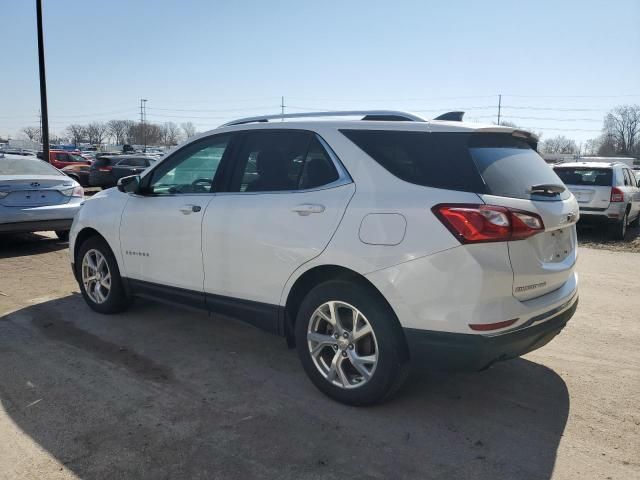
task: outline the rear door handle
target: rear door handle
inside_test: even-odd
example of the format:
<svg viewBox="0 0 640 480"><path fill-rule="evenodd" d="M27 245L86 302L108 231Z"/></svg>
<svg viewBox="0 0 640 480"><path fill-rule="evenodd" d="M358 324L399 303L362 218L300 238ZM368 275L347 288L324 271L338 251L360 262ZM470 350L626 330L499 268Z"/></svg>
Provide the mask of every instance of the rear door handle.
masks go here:
<svg viewBox="0 0 640 480"><path fill-rule="evenodd" d="M294 207L292 211L297 213L301 216L307 216L313 213L321 213L325 211L325 206L318 204L302 204Z"/></svg>
<svg viewBox="0 0 640 480"><path fill-rule="evenodd" d="M185 205L179 208L180 212L186 215L193 213L196 213L201 211L201 207L202 206L189 204L190 205Z"/></svg>

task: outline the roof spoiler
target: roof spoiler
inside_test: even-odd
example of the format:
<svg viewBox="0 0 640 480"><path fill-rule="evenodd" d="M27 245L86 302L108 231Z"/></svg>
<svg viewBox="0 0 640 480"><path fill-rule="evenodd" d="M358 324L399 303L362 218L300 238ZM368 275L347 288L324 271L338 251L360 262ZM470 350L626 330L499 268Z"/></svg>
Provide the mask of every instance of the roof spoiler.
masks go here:
<svg viewBox="0 0 640 480"><path fill-rule="evenodd" d="M454 121L461 122L463 118L465 112L461 111L452 111L443 114L433 119L435 120L448 121Z"/></svg>

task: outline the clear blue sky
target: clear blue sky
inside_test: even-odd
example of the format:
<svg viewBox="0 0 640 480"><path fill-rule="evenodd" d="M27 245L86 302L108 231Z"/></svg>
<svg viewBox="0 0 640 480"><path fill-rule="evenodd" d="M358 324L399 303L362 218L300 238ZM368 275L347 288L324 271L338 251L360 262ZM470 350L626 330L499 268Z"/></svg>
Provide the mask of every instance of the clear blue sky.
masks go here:
<svg viewBox="0 0 640 480"><path fill-rule="evenodd" d="M289 0L285 1L139 0L43 0L51 131L60 134L68 123L117 118L139 119L139 98L148 98L148 121L193 121L201 131L212 128L229 119L260 113L278 112L282 94L289 112L305 108L401 108L421 112L427 119L449 109L465 108L469 119L487 122L495 121L498 93L503 93L504 118L547 135L565 134L580 141L597 136L603 114L611 107L623 103L640 103L640 0L578 1L377 1ZM0 87L0 135L16 137L21 127L37 124L39 104L35 0L4 0L2 7Z"/></svg>

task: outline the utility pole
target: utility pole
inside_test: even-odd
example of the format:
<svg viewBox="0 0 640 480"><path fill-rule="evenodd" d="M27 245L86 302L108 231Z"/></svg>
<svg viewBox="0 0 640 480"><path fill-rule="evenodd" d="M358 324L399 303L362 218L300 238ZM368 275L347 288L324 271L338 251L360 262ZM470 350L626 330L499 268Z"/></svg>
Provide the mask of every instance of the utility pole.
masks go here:
<svg viewBox="0 0 640 480"><path fill-rule="evenodd" d="M141 99L140 102L140 112L141 124L143 139L144 146L144 150L146 153L146 148L147 138L145 122L146 118L146 105L147 99Z"/></svg>
<svg viewBox="0 0 640 480"><path fill-rule="evenodd" d="M500 94L499 93L498 111L498 117L497 124L500 125L501 109L501 99L502 95Z"/></svg>
<svg viewBox="0 0 640 480"><path fill-rule="evenodd" d="M45 64L44 49L43 27L42 18L42 4L41 0L36 0L37 27L38 41L39 78L40 86L41 114L41 135L43 147L43 158L48 161L49 157L49 141L48 118L46 86Z"/></svg>
<svg viewBox="0 0 640 480"><path fill-rule="evenodd" d="M284 101L284 96L282 96L281 99L281 121L284 121L284 110L285 106Z"/></svg>

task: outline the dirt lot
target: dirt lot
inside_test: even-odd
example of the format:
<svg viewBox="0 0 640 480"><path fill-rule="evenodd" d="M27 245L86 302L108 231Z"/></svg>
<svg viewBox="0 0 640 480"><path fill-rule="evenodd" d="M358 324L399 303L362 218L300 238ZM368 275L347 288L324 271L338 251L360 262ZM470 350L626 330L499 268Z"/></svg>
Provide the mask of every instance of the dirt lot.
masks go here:
<svg viewBox="0 0 640 480"><path fill-rule="evenodd" d="M640 254L580 248L581 302L577 313L563 333L543 349L481 373L450 375L416 372L393 402L365 410L342 406L323 397L307 380L293 352L286 349L282 340L230 319L139 301L128 313L110 317L96 315L85 306L69 271L66 244L49 237L33 235L0 240L0 479L104 478L238 478L337 478L626 479L640 478Z"/></svg>

